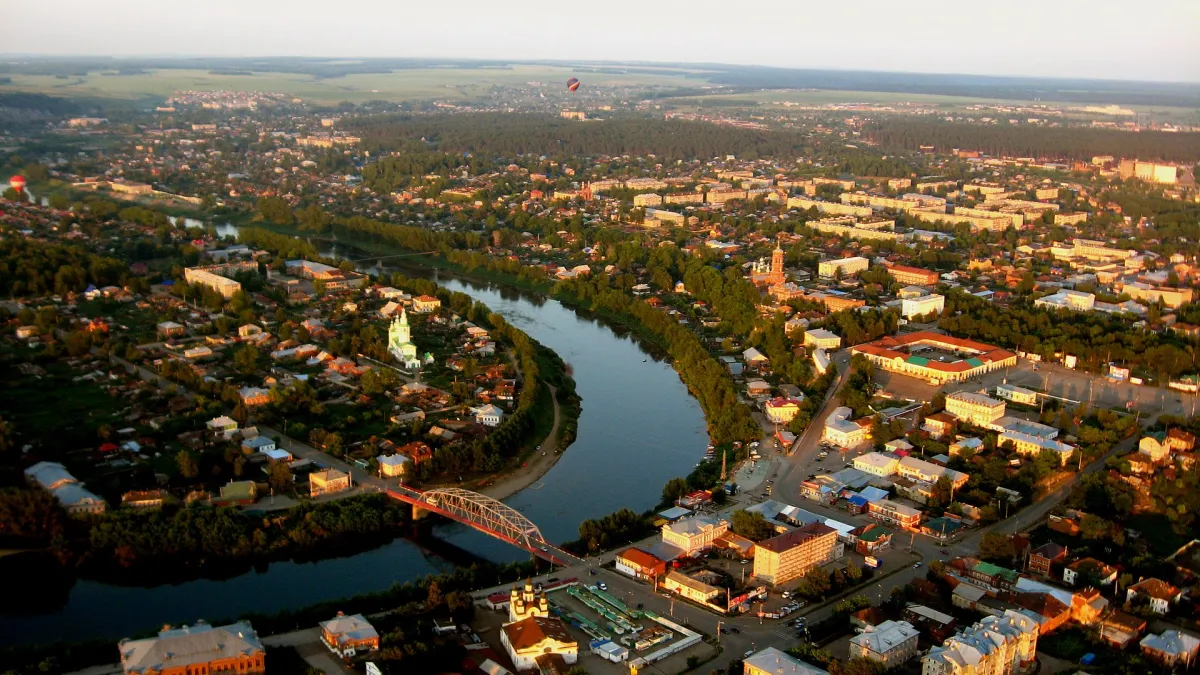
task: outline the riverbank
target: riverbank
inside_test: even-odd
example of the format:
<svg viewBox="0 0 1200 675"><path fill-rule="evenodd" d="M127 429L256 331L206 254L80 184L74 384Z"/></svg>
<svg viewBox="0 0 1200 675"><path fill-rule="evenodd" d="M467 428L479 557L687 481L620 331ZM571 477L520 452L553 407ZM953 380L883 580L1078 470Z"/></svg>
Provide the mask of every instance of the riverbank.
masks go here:
<svg viewBox="0 0 1200 675"><path fill-rule="evenodd" d="M553 403L553 424L549 433L533 454L530 460L514 471L494 477L482 485L478 485L475 489L486 496L501 500L508 498L520 491L535 485L554 467L565 452L565 448L558 448L558 438L562 420L562 409L557 397L557 389L552 385L545 383L550 392Z"/></svg>

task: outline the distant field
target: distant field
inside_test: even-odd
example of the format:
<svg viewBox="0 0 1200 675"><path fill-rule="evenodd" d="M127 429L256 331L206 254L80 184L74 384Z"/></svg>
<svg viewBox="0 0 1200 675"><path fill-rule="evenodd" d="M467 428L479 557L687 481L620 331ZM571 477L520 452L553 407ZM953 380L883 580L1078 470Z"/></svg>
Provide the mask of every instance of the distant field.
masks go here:
<svg viewBox="0 0 1200 675"><path fill-rule="evenodd" d="M1023 106L1042 104L1060 107L1082 107L1088 104L1049 101L1027 101L909 93L830 90L768 90L764 91L729 94L717 94L672 98L672 102L685 105L689 102L714 101L734 102L769 107L782 108L786 102L808 105L820 105L842 103L863 103L900 106L907 103L925 106L936 106L949 112L962 109L969 105L984 104ZM1137 105L1122 105L1122 107L1142 113L1151 113L1157 120L1193 124L1200 123L1200 110L1180 107ZM1125 119L1111 116L1112 120Z"/></svg>
<svg viewBox="0 0 1200 675"><path fill-rule="evenodd" d="M666 87L696 86L698 79L684 77L687 71L681 71L679 77L639 72L625 74L577 72L564 67L546 66L512 66L514 67L469 69L453 68L408 69L376 74L357 74L334 78L318 79L308 75L268 72L249 75L213 74L208 71L168 69L151 71L143 75L108 75L93 73L85 77L62 78L13 74L11 85L3 86L0 90L21 90L55 95L125 99L166 98L176 91L191 90L259 91L285 94L320 103L357 102L380 99L397 101L431 99L465 100L487 92L491 87L499 85L521 85L529 81L539 81L552 86L574 75L583 80L584 85Z"/></svg>

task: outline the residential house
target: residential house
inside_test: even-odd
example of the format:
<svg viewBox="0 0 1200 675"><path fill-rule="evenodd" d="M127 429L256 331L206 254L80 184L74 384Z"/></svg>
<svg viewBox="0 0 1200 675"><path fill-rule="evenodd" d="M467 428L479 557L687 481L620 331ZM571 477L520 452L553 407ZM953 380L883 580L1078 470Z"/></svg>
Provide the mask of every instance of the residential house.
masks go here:
<svg viewBox="0 0 1200 675"><path fill-rule="evenodd" d="M1126 589L1126 602L1131 603L1143 598L1148 600L1150 609L1154 612L1160 614L1167 614L1172 605L1178 602L1181 596L1181 590L1172 585L1156 578L1149 578L1130 586Z"/></svg>
<svg viewBox="0 0 1200 675"><path fill-rule="evenodd" d="M226 439L231 439L238 429L238 422L227 416L219 416L207 422L206 426L209 431Z"/></svg>
<svg viewBox="0 0 1200 675"><path fill-rule="evenodd" d="M756 370L760 370L769 366L769 362L768 358L755 348L752 347L747 349L743 352L743 360L747 367Z"/></svg>
<svg viewBox="0 0 1200 675"><path fill-rule="evenodd" d="M249 622L243 621L215 628L200 620L194 625L177 628L165 627L156 637L138 640L123 639L118 644L123 675L198 675L208 673L237 673L241 675L265 673L265 649Z"/></svg>
<svg viewBox="0 0 1200 675"><path fill-rule="evenodd" d="M441 306L441 301L435 297L427 295L420 295L412 299L414 313L427 313L436 312Z"/></svg>
<svg viewBox="0 0 1200 675"><path fill-rule="evenodd" d="M504 415L504 411L493 404L487 404L481 407L471 408L477 423L490 427L498 427Z"/></svg>
<svg viewBox="0 0 1200 675"><path fill-rule="evenodd" d="M406 474L408 470L408 466L414 462L404 454L395 454L378 457L378 463L380 471L380 475L385 478L402 476Z"/></svg>
<svg viewBox="0 0 1200 675"><path fill-rule="evenodd" d="M849 407L841 406L832 411L826 419L823 432L823 439L837 445L849 448L860 444L870 438L870 420L865 418L854 422L850 418L853 412Z"/></svg>
<svg viewBox="0 0 1200 675"><path fill-rule="evenodd" d="M1063 582L1072 586L1079 584L1107 586L1117 581L1118 569L1094 558L1086 557L1071 563L1063 569Z"/></svg>
<svg viewBox="0 0 1200 675"><path fill-rule="evenodd" d="M1099 624L1099 637L1112 646L1119 649L1124 649L1137 640L1146 629L1147 623L1145 619L1116 610L1109 613Z"/></svg>
<svg viewBox="0 0 1200 675"><path fill-rule="evenodd" d="M397 453L407 456L417 465L432 459L433 451L429 445L420 441L414 441L401 446L396 449Z"/></svg>
<svg viewBox="0 0 1200 675"><path fill-rule="evenodd" d="M926 416L922 428L925 431L935 438L944 438L950 436L953 432L955 427L956 421L954 417L945 412L941 412Z"/></svg>
<svg viewBox="0 0 1200 675"><path fill-rule="evenodd" d="M310 497L316 497L326 494L334 493L350 489L351 485L351 478L349 474L335 469L330 468L314 472L309 474Z"/></svg>
<svg viewBox="0 0 1200 675"><path fill-rule="evenodd" d="M1195 663L1200 650L1200 638L1170 628L1160 634L1149 634L1144 637L1139 644L1142 653L1168 667L1181 663L1188 668Z"/></svg>
<svg viewBox="0 0 1200 675"><path fill-rule="evenodd" d="M243 403L248 407L252 407L264 405L270 402L270 391L264 388L250 387L244 387L239 390L239 395Z"/></svg>
<svg viewBox="0 0 1200 675"><path fill-rule="evenodd" d="M763 409L770 421L776 424L789 424L799 411L802 401L797 399L780 397L777 397L764 403Z"/></svg>
<svg viewBox="0 0 1200 675"><path fill-rule="evenodd" d="M955 634L957 627L957 620L952 616L923 605L914 603L907 605L903 613L904 620L916 627L930 638L932 642L938 643Z"/></svg>
<svg viewBox="0 0 1200 675"><path fill-rule="evenodd" d="M1027 572L1045 577L1051 577L1051 565L1065 561L1068 551L1066 547L1050 541L1029 552L1027 563Z"/></svg>
<svg viewBox="0 0 1200 675"><path fill-rule="evenodd" d="M269 454L278 449L275 442L272 438L264 436L257 436L243 440L241 446L244 452L251 453L261 452L265 454ZM280 459L286 459L286 461L291 461L292 455L284 450L283 455Z"/></svg>
<svg viewBox="0 0 1200 675"><path fill-rule="evenodd" d="M896 621L888 620L857 635L850 640L849 651L849 658L864 658L878 663L889 669L898 666L916 655L918 650L919 631L911 624L906 621Z"/></svg>
<svg viewBox="0 0 1200 675"><path fill-rule="evenodd" d="M365 652L379 649L380 637L375 628L360 614L347 616L339 611L334 619L319 623L322 642L334 653L344 658L349 658Z"/></svg>
<svg viewBox="0 0 1200 675"><path fill-rule="evenodd" d="M185 333L185 326L173 321L164 321L157 324L156 328L159 336L165 339L181 336Z"/></svg>
<svg viewBox="0 0 1200 675"><path fill-rule="evenodd" d="M221 504L228 505L249 505L257 502L257 486L255 481L233 481L221 487L219 498L215 501Z"/></svg>
<svg viewBox="0 0 1200 675"><path fill-rule="evenodd" d="M838 350L841 346L841 337L830 331L825 329L815 329L805 331L804 336L804 345L815 347L827 350Z"/></svg>

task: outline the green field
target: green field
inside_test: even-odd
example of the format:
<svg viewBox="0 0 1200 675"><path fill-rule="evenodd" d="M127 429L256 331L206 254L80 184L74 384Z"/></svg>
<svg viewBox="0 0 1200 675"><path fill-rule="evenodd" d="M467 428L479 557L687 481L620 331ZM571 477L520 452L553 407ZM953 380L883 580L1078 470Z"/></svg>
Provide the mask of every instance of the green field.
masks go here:
<svg viewBox="0 0 1200 675"><path fill-rule="evenodd" d="M1012 100L895 92L877 92L834 90L806 90L773 90L728 94L718 94L671 98L671 102L679 105L698 104L704 101L718 101L736 104L787 109L786 103L805 105L818 105L860 103L897 106L908 104L919 106L936 106L949 112L963 110L967 106L979 104L1018 106L1046 105L1063 108L1082 107L1089 104L1049 101ZM1159 121L1194 124L1200 121L1200 110L1180 107L1136 105L1123 105L1119 106L1141 113L1150 113ZM1113 121L1128 119L1121 117L1108 117Z"/></svg>
<svg viewBox="0 0 1200 675"><path fill-rule="evenodd" d="M591 86L692 87L700 80L684 77L689 71L680 69L680 77L641 72L615 73L577 73L565 67L518 65L509 67L467 69L459 68L435 68L398 70L388 73L347 75L343 77L320 79L309 75L269 72L246 75L216 74L202 70L163 69L135 75L91 73L84 77L36 76L13 74L11 84L0 89L29 91L58 96L89 97L134 100L145 98L165 98L178 91L255 91L285 94L318 103L361 102L372 100L390 100L397 101L430 99L467 100L486 93L494 86L524 86L526 82L539 81L548 84L564 82L574 74Z"/></svg>

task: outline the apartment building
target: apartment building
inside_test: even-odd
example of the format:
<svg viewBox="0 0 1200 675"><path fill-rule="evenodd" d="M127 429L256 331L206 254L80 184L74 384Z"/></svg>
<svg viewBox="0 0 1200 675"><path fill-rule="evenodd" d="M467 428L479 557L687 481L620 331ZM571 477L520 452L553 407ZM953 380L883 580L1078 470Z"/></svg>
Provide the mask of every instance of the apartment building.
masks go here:
<svg viewBox="0 0 1200 675"><path fill-rule="evenodd" d="M1029 672L1036 664L1036 650L1039 628L1036 620L1016 610L1006 609L1003 614L986 617L961 633L949 638L940 646L935 646L922 658L922 675L1011 675Z"/></svg>
<svg viewBox="0 0 1200 675"><path fill-rule="evenodd" d="M804 197L789 197L787 204L788 209L795 208L805 210L816 208L819 212L837 215L860 217L872 216L874 212L869 206L857 206L843 203L812 199Z"/></svg>
<svg viewBox="0 0 1200 675"><path fill-rule="evenodd" d="M986 219L993 219L999 217L1008 217L1013 227L1020 229L1025 223L1025 215L1019 211L1004 211L1002 207L997 210L956 206L954 209L954 215L959 216L967 216Z"/></svg>
<svg viewBox="0 0 1200 675"><path fill-rule="evenodd" d="M663 203L663 197L655 193L645 193L636 195L633 198L633 205L636 207L648 207L658 206Z"/></svg>
<svg viewBox="0 0 1200 675"><path fill-rule="evenodd" d="M909 319L927 315L932 313L939 314L944 310L945 302L944 296L937 294L930 294L912 298L905 298L901 300L901 313L904 318Z"/></svg>
<svg viewBox="0 0 1200 675"><path fill-rule="evenodd" d="M1052 255L1056 258L1082 258L1097 261L1126 260L1137 253L1132 250L1119 249L1106 246L1104 242L1079 238L1074 238L1070 246L1055 246L1051 248Z"/></svg>
<svg viewBox="0 0 1200 675"><path fill-rule="evenodd" d="M680 193L672 193L663 195L663 203L668 204L699 204L704 202L704 194L701 192L682 192Z"/></svg>
<svg viewBox="0 0 1200 675"><path fill-rule="evenodd" d="M1119 170L1122 180L1133 178L1159 184L1176 184L1179 180L1181 174L1180 167L1170 164L1165 164L1135 160L1121 159L1119 166Z"/></svg>
<svg viewBox="0 0 1200 675"><path fill-rule="evenodd" d="M862 217L861 221L855 216L842 216L835 218L830 218L808 223L807 226L825 234L863 240L874 240L901 241L909 238L908 234L893 231L895 221L890 219L867 217Z"/></svg>
<svg viewBox="0 0 1200 675"><path fill-rule="evenodd" d="M859 272L867 270L869 266L869 259L859 256L845 258L834 260L820 261L818 271L820 276L830 278L836 277L839 271L843 277L851 276Z"/></svg>
<svg viewBox="0 0 1200 675"><path fill-rule="evenodd" d="M821 522L814 522L789 532L755 544L754 565L754 576L769 584L780 585L803 576L811 568L841 557L843 545L838 541L837 531Z"/></svg>
<svg viewBox="0 0 1200 675"><path fill-rule="evenodd" d="M1095 307L1095 294L1065 289L1062 289L1053 294L1045 296L1034 300L1034 306L1049 309L1067 309L1077 311L1092 311Z"/></svg>
<svg viewBox="0 0 1200 675"><path fill-rule="evenodd" d="M888 273L893 279L899 283L908 285L929 286L938 284L939 277L936 272L919 268L898 265L888 266Z"/></svg>
<svg viewBox="0 0 1200 675"><path fill-rule="evenodd" d="M1084 212L1079 212L1067 213L1059 212L1054 214L1053 219L1054 225L1077 225L1085 222L1091 214Z"/></svg>
<svg viewBox="0 0 1200 675"><path fill-rule="evenodd" d="M956 211L953 215L938 209L914 209L909 211L910 215L923 222L932 223L943 222L950 225L967 224L972 232L985 231L1003 232L1011 225L1012 219L1008 216L997 214L992 214L985 216L964 215Z"/></svg>
<svg viewBox="0 0 1200 675"><path fill-rule="evenodd" d="M1002 445L1007 442L1013 443L1016 451L1023 456L1038 457L1045 449L1056 453L1059 459L1060 465L1065 465L1075 450L1074 446L1050 438L1010 430L1002 433L998 438L998 444Z"/></svg>
<svg viewBox="0 0 1200 675"><path fill-rule="evenodd" d="M241 283L217 273L209 268L185 268L184 272L185 282L189 284L199 284L220 293L224 298L228 299L241 290Z"/></svg>
<svg viewBox="0 0 1200 675"><path fill-rule="evenodd" d="M1006 405L1003 401L997 400L981 393L960 391L946 395L945 411L957 419L976 426L987 427L996 420L1004 416Z"/></svg>
<svg viewBox="0 0 1200 675"><path fill-rule="evenodd" d="M1182 305L1193 301L1194 294L1191 288L1184 288L1157 287L1142 282L1116 284L1116 290L1121 293L1128 294L1132 300L1146 304L1154 304L1161 301L1164 306L1175 309Z"/></svg>

